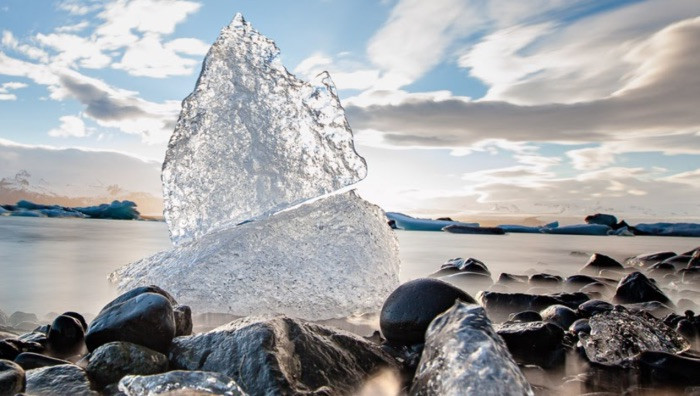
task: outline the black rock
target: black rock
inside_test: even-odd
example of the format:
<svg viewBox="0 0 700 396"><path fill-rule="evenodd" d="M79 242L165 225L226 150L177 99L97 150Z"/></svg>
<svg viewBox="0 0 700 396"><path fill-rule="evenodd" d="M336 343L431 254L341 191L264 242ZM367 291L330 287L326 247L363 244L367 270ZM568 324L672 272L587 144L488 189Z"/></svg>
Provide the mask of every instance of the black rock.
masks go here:
<svg viewBox="0 0 700 396"><path fill-rule="evenodd" d="M572 275L567 278L564 282L566 288L570 291L574 291L579 289L583 286L593 283L597 283L599 281L595 278L587 275Z"/></svg>
<svg viewBox="0 0 700 396"><path fill-rule="evenodd" d="M165 352L173 339L176 331L173 310L170 300L160 294L146 292L129 299L124 299L120 296L122 302L117 304L110 303L107 308L102 310L89 326L85 339L88 350L93 351L100 346L113 341L121 341L130 342L150 348L160 352Z"/></svg>
<svg viewBox="0 0 700 396"><path fill-rule="evenodd" d="M675 268L679 269L687 267L692 258L692 255L688 254L682 254L665 259L662 263L667 264L673 265Z"/></svg>
<svg viewBox="0 0 700 396"><path fill-rule="evenodd" d="M72 316L64 315L60 315L54 319L48 333L48 343L52 349L59 351L67 351L81 347L84 339L84 328L79 319Z"/></svg>
<svg viewBox="0 0 700 396"><path fill-rule="evenodd" d="M80 314L76 312L70 311L63 313L62 315L68 316L77 319L83 328L84 332L87 331L88 325L84 317Z"/></svg>
<svg viewBox="0 0 700 396"><path fill-rule="evenodd" d="M22 352L41 352L44 350L44 346L36 342L26 341L17 338L11 339L13 338L0 341L0 359L13 360Z"/></svg>
<svg viewBox="0 0 700 396"><path fill-rule="evenodd" d="M523 284L527 282L528 281L528 277L523 275L516 275L505 273L501 273L497 281L498 284L506 284L504 285L513 284Z"/></svg>
<svg viewBox="0 0 700 396"><path fill-rule="evenodd" d="M5 340L0 341L0 359L5 360L9 360L13 361L20 352L19 348L12 343Z"/></svg>
<svg viewBox="0 0 700 396"><path fill-rule="evenodd" d="M59 359L32 352L23 352L16 357L14 361L19 365L25 370L29 370L44 367L60 365L67 364L71 364L71 363L62 359Z"/></svg>
<svg viewBox="0 0 700 396"><path fill-rule="evenodd" d="M657 252L653 253L642 254L631 258L626 259L626 264L637 267L646 268L661 262L666 259L676 256L676 253L672 252Z"/></svg>
<svg viewBox="0 0 700 396"><path fill-rule="evenodd" d="M521 364L535 364L544 368L549 368L564 362L565 350L563 344L564 334L564 330L560 327L552 323L539 321L540 322L514 323L506 322L497 328L497 333L503 338L507 345L509 350L517 362Z"/></svg>
<svg viewBox="0 0 700 396"><path fill-rule="evenodd" d="M687 268L700 267L700 248L694 251L692 255L690 260L687 265Z"/></svg>
<svg viewBox="0 0 700 396"><path fill-rule="evenodd" d="M568 329L571 324L578 319L577 313L572 309L568 307L561 305L553 305L546 308L540 312L543 321L549 322L555 324L559 326L563 329Z"/></svg>
<svg viewBox="0 0 700 396"><path fill-rule="evenodd" d="M599 300L589 300L578 306L577 309L578 315L583 318L588 318L596 314L606 312L612 311L614 307L613 305L605 301Z"/></svg>
<svg viewBox="0 0 700 396"><path fill-rule="evenodd" d="M510 322L522 322L520 323L533 322L542 321L542 317L538 312L532 311L525 311L516 313L509 315L508 320Z"/></svg>
<svg viewBox="0 0 700 396"><path fill-rule="evenodd" d="M215 372L193 371L171 371L166 373L146 376L128 376L122 379L119 386L126 390L131 395L148 395L161 393L163 389L167 389L169 394L171 393L180 395L207 395L211 394L220 395L229 395L233 396L244 395L244 393L236 383L228 376Z"/></svg>
<svg viewBox="0 0 700 396"><path fill-rule="evenodd" d="M672 305L670 299L648 278L643 274L639 272L633 272L621 280L615 293L614 300L619 303L636 303L654 301L658 301L662 303Z"/></svg>
<svg viewBox="0 0 700 396"><path fill-rule="evenodd" d="M40 368L26 371L26 393L30 395L48 395L95 396L98 394L91 389L92 385L85 371L76 365L68 364L70 365L60 365Z"/></svg>
<svg viewBox="0 0 700 396"><path fill-rule="evenodd" d="M47 345L48 341L47 334L42 332L32 332L28 333L25 333L19 336L18 339L25 342L29 342L39 344L44 347Z"/></svg>
<svg viewBox="0 0 700 396"><path fill-rule="evenodd" d="M161 373L167 371L168 367L168 358L163 354L136 344L125 342L111 342L101 346L91 353L84 359L87 360L86 370L90 377L101 387L117 382L126 375L148 375Z"/></svg>
<svg viewBox="0 0 700 396"><path fill-rule="evenodd" d="M700 359L686 357L664 352L644 351L639 356L637 361L642 372L643 378L651 378L657 382L688 386L700 385Z"/></svg>
<svg viewBox="0 0 700 396"><path fill-rule="evenodd" d="M115 305L124 303L124 302L145 293L153 293L158 294L166 298L173 306L177 305L176 300L166 291L159 287L154 285L144 286L135 288L129 291L124 293L113 300L104 307L100 313L110 308Z"/></svg>
<svg viewBox="0 0 700 396"><path fill-rule="evenodd" d="M351 394L372 375L383 369L397 370L397 366L391 357L381 350L379 346L355 335L331 328L285 317L266 319L248 317L234 321L211 332L175 338L170 349L169 356L172 369L197 370L217 372L228 376L235 380L245 392L252 395L275 394L289 394L321 392L325 394Z"/></svg>
<svg viewBox="0 0 700 396"><path fill-rule="evenodd" d="M695 266L695 267L683 269L678 272L681 276L682 282L688 284L696 284L700 283L700 267Z"/></svg>
<svg viewBox="0 0 700 396"><path fill-rule="evenodd" d="M660 262L649 267L649 272L654 272L660 274L671 273L676 271L676 267L672 264L664 262Z"/></svg>
<svg viewBox="0 0 700 396"><path fill-rule="evenodd" d="M578 335L576 334L582 333L589 334L591 330L590 323L589 325L588 319L577 319L576 321L571 324L568 330L572 333Z"/></svg>
<svg viewBox="0 0 700 396"><path fill-rule="evenodd" d="M174 320L175 320L176 333L175 336L180 336L191 335L193 328L193 324L191 308L185 305L177 305L173 307Z"/></svg>
<svg viewBox="0 0 700 396"><path fill-rule="evenodd" d="M689 340L693 340L697 333L694 325L691 320L685 319L681 319L677 323L675 328L677 332L685 337Z"/></svg>
<svg viewBox="0 0 700 396"><path fill-rule="evenodd" d="M405 344L423 343L427 327L434 318L451 307L457 299L470 303L475 303L474 299L462 290L443 281L427 278L423 278L404 283L392 292L384 303L380 316L380 327L383 335L390 343Z"/></svg>
<svg viewBox="0 0 700 396"><path fill-rule="evenodd" d="M529 279L530 284L536 285L549 286L555 286L561 283L563 279L560 276L543 273L533 274Z"/></svg>
<svg viewBox="0 0 700 396"><path fill-rule="evenodd" d="M476 259L472 258L465 259L461 258L455 258L448 261L441 266L440 270L428 276L433 278L450 275L458 273L471 273L484 274L490 276L491 274L486 265L482 262Z"/></svg>
<svg viewBox="0 0 700 396"><path fill-rule="evenodd" d="M503 293L486 291L478 293L477 298L482 306L486 309L490 317L495 321L501 321L506 319L509 314L524 311L540 311L552 305L560 304L574 309L584 302L589 300L588 296L582 293L560 293L544 295L536 295L520 293Z"/></svg>
<svg viewBox="0 0 700 396"><path fill-rule="evenodd" d="M14 395L24 391L26 382L25 372L20 366L13 362L8 360L0 359L0 395Z"/></svg>
<svg viewBox="0 0 700 396"><path fill-rule="evenodd" d="M611 270L624 270L624 267L620 263L613 259L608 256L598 253L596 253L591 256L589 260L586 264L579 272L597 275L599 271L604 269Z"/></svg>

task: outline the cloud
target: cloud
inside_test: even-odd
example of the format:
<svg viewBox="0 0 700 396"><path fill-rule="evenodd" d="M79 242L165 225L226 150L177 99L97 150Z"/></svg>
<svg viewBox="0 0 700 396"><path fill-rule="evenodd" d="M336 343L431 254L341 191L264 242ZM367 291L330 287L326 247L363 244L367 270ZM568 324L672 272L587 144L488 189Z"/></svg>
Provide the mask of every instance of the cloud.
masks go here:
<svg viewBox="0 0 700 396"><path fill-rule="evenodd" d="M19 82L8 82L6 83L0 84L0 101L8 101L17 99L16 95L9 91L27 87L27 84Z"/></svg>
<svg viewBox="0 0 700 396"><path fill-rule="evenodd" d="M55 31L59 33L72 33L79 32L84 30L90 26L90 23L87 21L83 21L72 25L67 25L56 28Z"/></svg>
<svg viewBox="0 0 700 396"><path fill-rule="evenodd" d="M48 131L48 135L54 137L84 137L89 135L89 132L86 128L84 123L82 119L78 117L68 115L70 116L63 116L59 118L61 125L57 128L52 129Z"/></svg>
<svg viewBox="0 0 700 396"><path fill-rule="evenodd" d="M379 70L369 68L359 62L347 59L349 54L339 54L335 59L321 53L316 53L302 60L294 69L294 73L308 80L312 79L319 74L325 71L329 72L337 88L341 89L364 90L373 87L379 80L380 73Z"/></svg>
<svg viewBox="0 0 700 396"><path fill-rule="evenodd" d="M163 78L176 75L189 75L198 64L202 63L198 60L178 56L178 52L193 54L193 52L201 54L203 47L209 48L200 41L193 39L186 41L179 41L163 44L159 35L149 33L128 47L120 61L112 65L112 68L126 70L130 75L158 78Z"/></svg>
<svg viewBox="0 0 700 396"><path fill-rule="evenodd" d="M74 68L78 67L94 69L100 69L109 66L112 61L111 57L103 53L103 49L98 42L90 38L87 38L72 34L60 33L53 33L45 35L40 33L36 35L37 41L45 46L49 47L59 53L51 57L51 64L55 67L69 67Z"/></svg>
<svg viewBox="0 0 700 396"><path fill-rule="evenodd" d="M700 103L700 75L696 72L700 66L700 18L691 18L668 26L630 49L630 53L646 55L645 62L637 67L625 86L609 97L585 102L520 105L502 101L472 101L467 98L453 97L442 100L431 98L407 100L402 102L371 104L370 100L360 104L356 100L349 100L346 109L353 128L381 131L387 144L430 147L467 147L485 139L502 139L519 142L618 142L633 145L630 141L638 138L665 141L666 136L670 137L671 144L682 133L691 136L700 130L700 112L696 111ZM680 152L685 152L681 145L668 148Z"/></svg>
<svg viewBox="0 0 700 396"><path fill-rule="evenodd" d="M48 58L48 54L41 49L27 44L22 44L16 39L11 31L4 30L2 33L2 38L0 41L3 47L14 51L33 59L45 62Z"/></svg>
<svg viewBox="0 0 700 396"><path fill-rule="evenodd" d="M60 9L67 12L72 15L82 16L95 11L101 8L101 4L97 1L93 0L82 1L78 0L65 0L59 2L56 6Z"/></svg>

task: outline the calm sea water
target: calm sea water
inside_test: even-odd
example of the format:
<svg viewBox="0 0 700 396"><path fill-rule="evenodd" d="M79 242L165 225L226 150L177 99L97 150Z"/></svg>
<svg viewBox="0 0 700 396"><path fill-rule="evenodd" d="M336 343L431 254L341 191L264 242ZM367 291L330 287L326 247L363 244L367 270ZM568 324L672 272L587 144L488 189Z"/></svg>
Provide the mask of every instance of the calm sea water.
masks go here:
<svg viewBox="0 0 700 396"><path fill-rule="evenodd" d="M18 310L43 315L50 312L76 311L86 313L96 313L118 293L107 281L107 275L119 267L170 247L166 224L159 222L150 222L0 217L0 308L8 314ZM585 263L592 252L601 252L620 260L640 253L667 250L683 252L700 246L700 238L648 237L606 237L532 234L486 235L464 235L435 232L419 232L397 231L400 244L402 265L401 280L405 281L432 273L446 260L455 257L474 257L487 264L495 278L502 272L521 273L537 271L566 275L574 273Z"/></svg>

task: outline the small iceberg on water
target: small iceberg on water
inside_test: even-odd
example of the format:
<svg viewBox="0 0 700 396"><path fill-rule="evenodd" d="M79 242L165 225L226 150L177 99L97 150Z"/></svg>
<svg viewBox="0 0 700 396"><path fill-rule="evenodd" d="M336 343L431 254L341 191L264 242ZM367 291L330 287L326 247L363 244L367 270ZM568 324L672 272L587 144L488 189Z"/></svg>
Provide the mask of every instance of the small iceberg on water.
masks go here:
<svg viewBox="0 0 700 396"><path fill-rule="evenodd" d="M116 200L109 204L102 204L94 206L80 207L67 207L56 205L49 205L37 204L26 200L22 200L13 205L0 205L0 215L23 217L40 217L63 218L87 218L106 219L129 220L136 220L141 219L140 212L136 209L137 203L127 200L121 201Z"/></svg>
<svg viewBox="0 0 700 396"><path fill-rule="evenodd" d="M183 101L181 113L168 146L162 174L165 205L164 214L175 248L128 265L111 274L110 279L123 291L153 283L169 291L182 303L197 311L227 313L238 315L283 313L310 320L321 320L379 311L384 300L399 284L398 240L388 225L383 211L352 192L337 192L363 179L367 173L365 160L355 152L352 132L329 75L324 72L312 83L301 81L287 71L279 60L279 51L273 41L261 35L239 13L228 27L224 28L208 53L194 91Z"/></svg>

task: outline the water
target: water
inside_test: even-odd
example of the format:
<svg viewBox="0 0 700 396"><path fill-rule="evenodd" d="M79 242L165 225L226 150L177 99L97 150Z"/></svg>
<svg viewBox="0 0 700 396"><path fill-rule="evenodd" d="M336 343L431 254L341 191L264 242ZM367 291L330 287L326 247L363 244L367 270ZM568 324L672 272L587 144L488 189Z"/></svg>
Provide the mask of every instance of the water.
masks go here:
<svg viewBox="0 0 700 396"><path fill-rule="evenodd" d="M162 250L171 247L165 222L150 222L0 217L0 309L9 314L17 310L36 313L40 317L47 313L71 310L93 314L117 295L117 291L107 280L107 275L119 267ZM680 253L700 246L700 238L650 237L608 237L530 234L488 235L464 235L434 232L397 231L401 250L401 280L405 281L433 273L445 260L456 257L473 257L485 262L496 279L501 272L521 273L544 272L567 275L574 273L584 265L591 253L601 252L619 260L641 253L668 250Z"/></svg>

